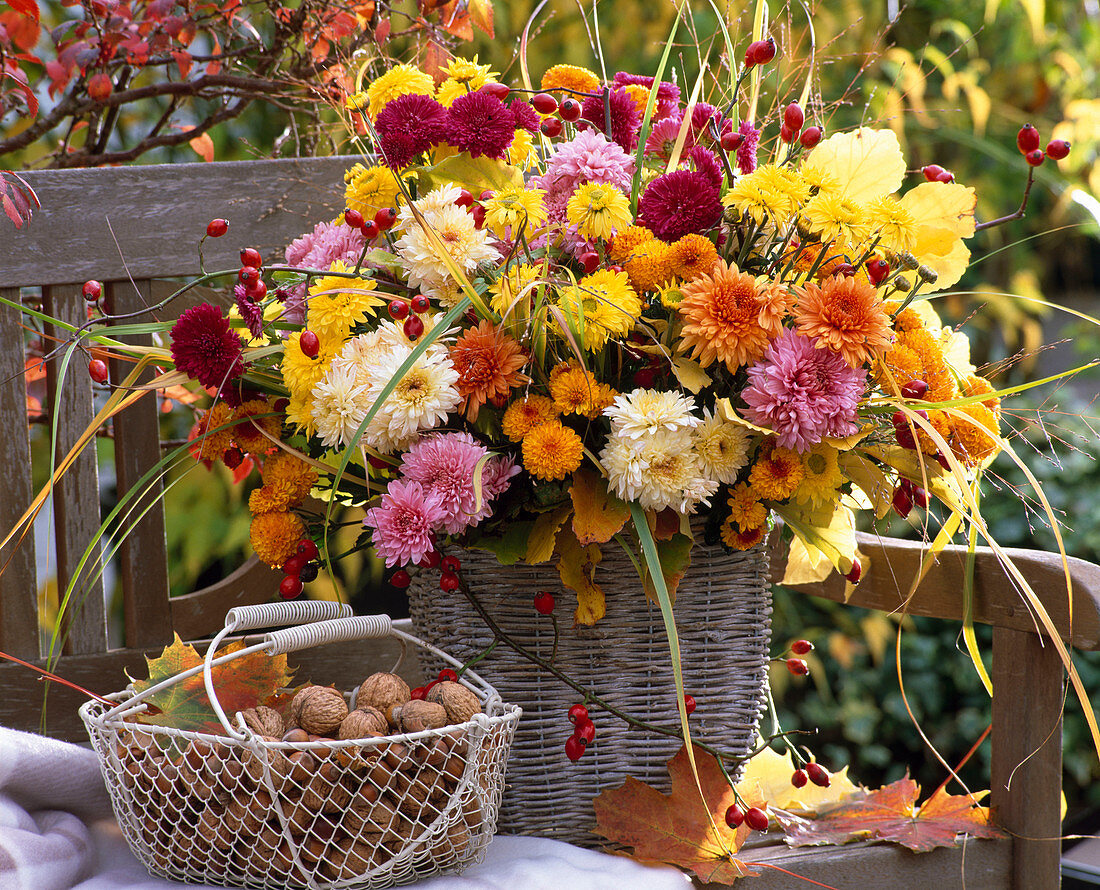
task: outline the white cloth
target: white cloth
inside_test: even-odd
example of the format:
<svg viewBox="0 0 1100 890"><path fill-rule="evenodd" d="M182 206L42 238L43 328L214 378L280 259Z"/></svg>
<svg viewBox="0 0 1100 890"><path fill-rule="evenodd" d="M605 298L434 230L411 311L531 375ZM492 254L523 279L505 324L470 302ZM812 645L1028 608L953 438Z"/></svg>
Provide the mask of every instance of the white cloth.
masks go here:
<svg viewBox="0 0 1100 890"><path fill-rule="evenodd" d="M95 753L86 748L0 727L0 890L176 890L186 885L151 876L127 848L112 814ZM675 869L646 867L621 856L613 856L542 838L497 836L488 847L484 860L459 875L438 876L414 885L420 890L599 890L628 887L632 890L683 890L691 886L687 876Z"/></svg>

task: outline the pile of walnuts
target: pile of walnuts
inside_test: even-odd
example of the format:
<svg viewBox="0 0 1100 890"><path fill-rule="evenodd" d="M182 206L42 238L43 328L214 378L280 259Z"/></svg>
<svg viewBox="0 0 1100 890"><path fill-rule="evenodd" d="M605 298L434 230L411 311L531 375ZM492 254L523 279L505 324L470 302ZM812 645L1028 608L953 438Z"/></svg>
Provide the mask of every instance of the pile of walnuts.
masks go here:
<svg viewBox="0 0 1100 890"><path fill-rule="evenodd" d="M485 822L489 793L484 764L475 763L476 773L457 802L451 801L467 768L469 749L463 724L482 709L473 691L453 681L434 684L426 700L411 699L409 684L393 673L377 673L366 679L353 696L353 709L335 688L312 685L299 690L283 713L262 706L241 713L260 744L233 744L195 739L182 750L163 750L154 732L138 727L121 734L116 750L125 785L143 816L136 827L160 869L203 880L242 884L261 880L276 885L350 880L382 865L423 835L417 854L446 866L464 859ZM398 741L391 735L444 730L428 738ZM438 819L454 803L453 819Z"/></svg>

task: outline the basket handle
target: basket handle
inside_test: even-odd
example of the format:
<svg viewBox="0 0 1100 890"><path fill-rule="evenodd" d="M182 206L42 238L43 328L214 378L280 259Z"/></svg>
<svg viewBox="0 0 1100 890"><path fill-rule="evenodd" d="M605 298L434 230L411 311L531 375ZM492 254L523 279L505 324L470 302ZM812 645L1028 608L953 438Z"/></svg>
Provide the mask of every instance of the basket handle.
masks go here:
<svg viewBox="0 0 1100 890"><path fill-rule="evenodd" d="M267 655L277 655L331 643L384 637L391 633L391 620L389 615L382 615L338 617L334 619L271 632L264 635Z"/></svg>
<svg viewBox="0 0 1100 890"><path fill-rule="evenodd" d="M231 609L226 613L224 629L230 633L258 628L304 624L352 616L352 610L350 605L327 601L291 601L240 606Z"/></svg>

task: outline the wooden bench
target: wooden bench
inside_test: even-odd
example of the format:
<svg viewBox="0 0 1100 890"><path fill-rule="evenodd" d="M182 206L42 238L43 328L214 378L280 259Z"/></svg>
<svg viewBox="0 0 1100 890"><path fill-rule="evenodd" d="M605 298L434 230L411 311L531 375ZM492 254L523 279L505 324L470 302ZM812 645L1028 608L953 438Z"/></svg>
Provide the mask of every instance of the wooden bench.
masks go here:
<svg viewBox="0 0 1100 890"><path fill-rule="evenodd" d="M26 175L44 205L22 233L5 232L0 264L0 295L9 300L40 297L48 313L79 322L85 314L79 285L93 276L104 281L115 312L139 309L164 291L159 279L196 273L196 243L210 217L226 216L231 224L229 235L206 245L207 269L232 268L246 242L270 258L318 219L333 217L342 206L342 173L353 159L332 158L306 161L274 161L40 172ZM1015 840L972 842L964 848L917 855L900 848L864 844L796 850L774 845L754 847L751 856L836 887L921 886L1045 890L1058 886L1061 767L1060 720L1065 671L1049 640L1045 641L995 558L985 550L976 557L974 619L993 625L992 799L996 820ZM65 653L54 667L60 675L101 692L120 688L124 669L141 670L145 653L158 651L177 631L186 639L212 635L231 605L271 600L279 576L253 560L213 588L169 599L163 512L154 504L120 553L126 647L108 649L101 581L81 583L82 605L70 619ZM918 544L865 538L860 545L872 561L851 605L952 619L962 618L963 558L957 547L942 555L912 600L904 604L897 583L913 577L921 555ZM0 443L0 458L8 469L6 498L0 498L0 528L6 535L32 500L20 315L0 305L0 420L6 432ZM1016 550L1014 557L1053 617L1062 639L1080 649L1100 648L1100 567L1071 559L1074 599L1071 625L1060 561L1048 554ZM33 534L0 550L0 649L42 665ZM63 591L100 524L97 467L90 449L54 493L58 585ZM129 488L159 457L156 402L150 396L130 408L114 424L115 461L120 492ZM0 663L0 725L39 730L43 687L25 668ZM378 667L391 668L394 652L378 649L367 659L358 646L316 652L302 664L307 674L350 683ZM80 361L65 381L57 451L61 457L92 416L92 388ZM84 738L75 713L81 695L55 686L50 693L43 731L61 738ZM806 887L804 882L768 870L745 885L768 890ZM808 594L842 601L844 584L837 578L803 589ZM58 363L51 363L46 373L51 395L58 384ZM778 550L772 557L777 579L784 556Z"/></svg>

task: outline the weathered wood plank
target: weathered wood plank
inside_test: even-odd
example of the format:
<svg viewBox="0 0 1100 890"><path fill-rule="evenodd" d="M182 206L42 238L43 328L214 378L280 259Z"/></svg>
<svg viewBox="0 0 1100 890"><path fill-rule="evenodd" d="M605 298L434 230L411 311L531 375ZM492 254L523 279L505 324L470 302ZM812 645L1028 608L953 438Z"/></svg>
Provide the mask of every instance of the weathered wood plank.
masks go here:
<svg viewBox="0 0 1100 890"><path fill-rule="evenodd" d="M77 577L78 567L89 544L95 542L89 559L80 572L66 611L66 654L84 654L104 651L107 647L103 579L99 571L100 547L98 540L100 523L98 472L94 440L85 449L59 481L53 492L58 590L63 596L72 578ZM58 388L62 391L58 416L54 417L57 446L56 460L60 462L79 438L94 415L92 384L82 354L75 354L70 362L64 380L60 379L61 357L57 357L47 364L47 378L51 415ZM51 286L43 289L45 311L58 320L77 325L86 319L86 306L78 286ZM46 334L63 343L67 335L49 324Z"/></svg>
<svg viewBox="0 0 1100 890"><path fill-rule="evenodd" d="M23 335L18 310L0 303L0 344L7 344L7 348L0 348L0 430L4 430L5 493L0 499L0 540L12 529L33 499L24 376ZM32 526L23 537L0 549L0 634L0 649L21 658L37 658L40 654L37 618L37 579L35 561L34 532ZM18 303L20 295L18 288L0 288L0 297Z"/></svg>
<svg viewBox="0 0 1100 890"><path fill-rule="evenodd" d="M1063 666L1053 646L1034 634L997 627L993 633L993 721L991 779L991 802L996 822L1013 836L1014 853L1011 886L1015 890L1055 890L1059 885L1059 872L1061 823Z"/></svg>
<svg viewBox="0 0 1100 890"><path fill-rule="evenodd" d="M749 843L739 852L743 861L760 863L759 875L738 880L736 886L745 890L806 890L811 887L806 878L840 890L878 890L882 888L934 888L938 890L994 890L1009 887L1011 844L1008 840L970 840L956 848L941 848L925 853L914 853L900 846L865 842L837 846L789 848L779 842ZM723 885L695 881L697 890L720 890ZM768 865L785 869L793 874L783 874Z"/></svg>
<svg viewBox="0 0 1100 890"><path fill-rule="evenodd" d="M335 157L315 159L183 164L27 172L21 174L36 191L43 205L19 234L6 237L3 261L5 285L36 285L82 282L88 279L111 280L192 275L199 273L197 246L210 219L222 216L231 222L228 234L219 239L207 239L203 249L207 270L236 268L239 264L238 250L246 244L257 247L266 260L280 259L287 241L343 208L343 172L359 158ZM56 254L59 245L65 245L64 263L42 263L42 257ZM186 198L166 203L166 195Z"/></svg>
<svg viewBox="0 0 1100 890"><path fill-rule="evenodd" d="M128 531L117 553L124 607L125 644L132 648L145 648L172 642L172 633L164 509L162 501L163 484L157 479L146 486L145 493L133 501L123 525ZM139 485L139 480L160 461L158 408L155 393L150 394L115 416L113 420L117 490L120 498ZM151 304L151 286L148 280L107 284L107 298L113 314L125 314L137 311ZM132 370L133 363L111 359L111 380L118 386ZM151 346L152 336L142 335L122 338L124 342ZM153 379L155 373L149 367L136 382L143 383Z"/></svg>
<svg viewBox="0 0 1100 890"><path fill-rule="evenodd" d="M197 639L213 635L224 626L224 614L235 606L257 604L272 601L282 575L252 556L230 575L221 581L195 592L170 599L171 622L174 629L183 639Z"/></svg>
<svg viewBox="0 0 1100 890"><path fill-rule="evenodd" d="M925 550L920 542L887 539L865 534L857 535L860 550L869 557L869 566L864 566L863 579L847 602L851 605L961 621L964 611L965 547L951 546L941 554L912 599L905 601L909 583L917 575ZM1100 648L1100 566L1073 557L1068 560L1073 586L1073 618L1071 626L1065 580L1061 560L1055 553L1009 548L1008 552L1048 611L1061 636L1077 648L1089 650ZM1036 623L993 553L987 548L979 548L975 564L974 618L977 622L1024 631L1035 631ZM799 585L793 589L844 603L845 581L834 572L826 581L813 585ZM773 540L771 565L773 582L781 580L786 560L786 547Z"/></svg>

